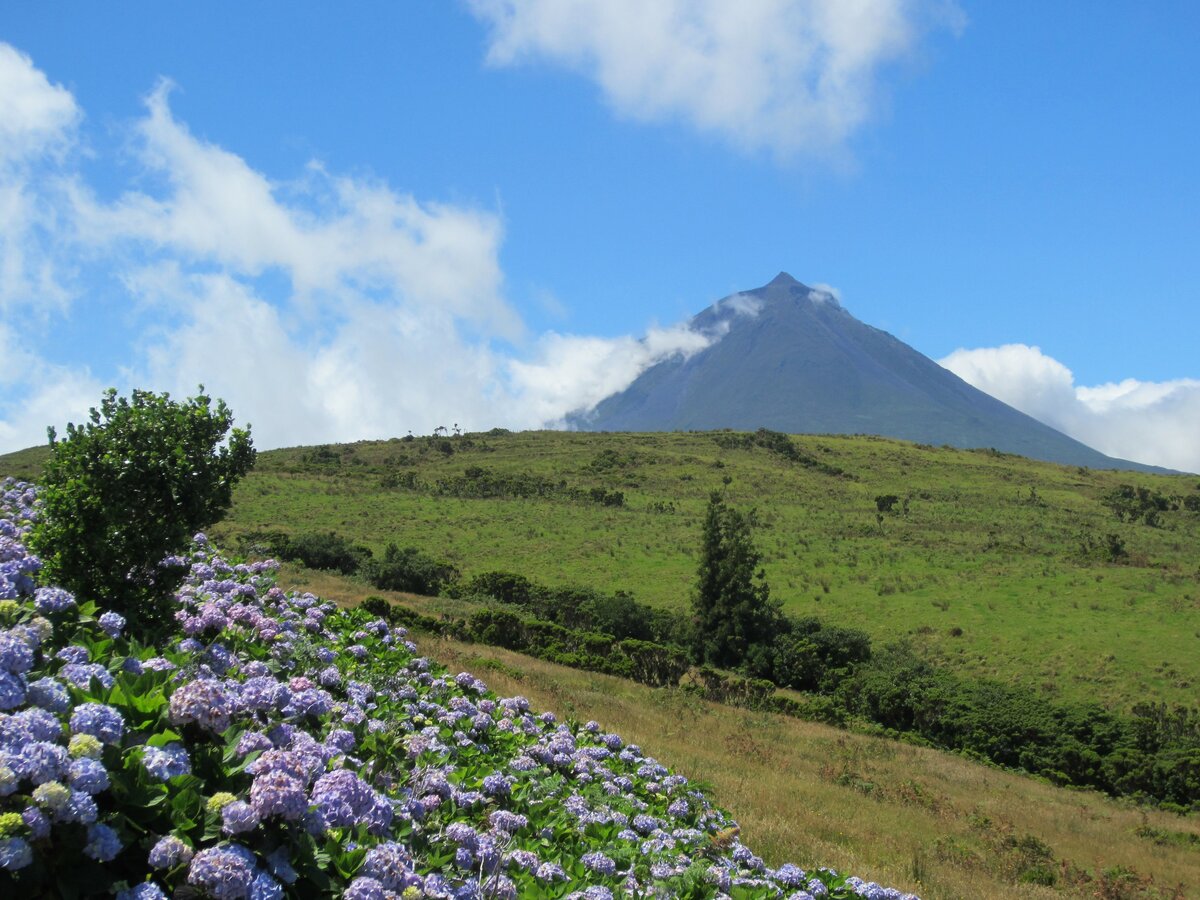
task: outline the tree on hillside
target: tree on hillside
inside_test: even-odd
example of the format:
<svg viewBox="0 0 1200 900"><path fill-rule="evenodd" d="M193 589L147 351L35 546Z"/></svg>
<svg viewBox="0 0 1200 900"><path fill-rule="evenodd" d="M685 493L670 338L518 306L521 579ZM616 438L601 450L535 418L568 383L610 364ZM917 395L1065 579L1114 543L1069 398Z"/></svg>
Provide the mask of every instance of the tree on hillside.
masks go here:
<svg viewBox="0 0 1200 900"><path fill-rule="evenodd" d="M710 496L704 523L697 585L693 600L694 626L692 655L697 663L731 667L743 667L756 676L771 673L772 645L783 624L779 603L770 600L769 587L759 566L761 555L753 544L750 525L746 516L728 505L720 492L714 491Z"/></svg>
<svg viewBox="0 0 1200 900"><path fill-rule="evenodd" d="M59 441L53 428L48 430L52 453L42 476L43 519L33 535L33 550L43 558L45 581L66 587L83 600L92 600L127 617L131 623L151 627L165 617L165 600L174 585L164 582L163 559L184 549L193 533L219 520L230 506L234 483L252 467L255 457L249 429L232 428L233 415L221 399L213 404L200 386L199 395L182 402L171 401L169 394L135 390L129 400L108 389L83 426L68 425L66 438Z"/></svg>

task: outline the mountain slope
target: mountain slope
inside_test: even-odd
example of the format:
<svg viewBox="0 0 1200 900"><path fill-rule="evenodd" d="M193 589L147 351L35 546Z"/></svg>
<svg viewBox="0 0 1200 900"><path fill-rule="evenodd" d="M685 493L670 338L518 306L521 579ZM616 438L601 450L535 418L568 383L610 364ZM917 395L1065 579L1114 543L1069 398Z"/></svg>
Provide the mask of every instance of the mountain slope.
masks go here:
<svg viewBox="0 0 1200 900"><path fill-rule="evenodd" d="M651 367L622 392L605 399L590 413L574 415L569 424L583 431L657 431L767 428L790 433L863 433L964 448L986 447L1061 464L1151 471L1155 468L1108 457L982 392L891 335L857 320L829 295L807 287L783 272L765 287L723 299L693 318L691 327L716 338L709 347L686 358L675 357Z"/></svg>

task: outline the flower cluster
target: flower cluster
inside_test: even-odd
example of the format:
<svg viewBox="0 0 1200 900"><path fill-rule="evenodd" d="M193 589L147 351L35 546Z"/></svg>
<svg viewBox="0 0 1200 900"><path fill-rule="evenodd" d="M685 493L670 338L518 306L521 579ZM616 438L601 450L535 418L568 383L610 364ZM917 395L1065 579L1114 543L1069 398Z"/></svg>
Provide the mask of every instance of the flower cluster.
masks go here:
<svg viewBox="0 0 1200 900"><path fill-rule="evenodd" d="M405 632L360 610L342 610L309 594L287 594L275 586L273 562L238 564L225 560L201 534L183 564L189 570L176 596L178 636L165 650L141 646L126 621L51 586L35 585L39 565L23 547L38 505L32 488L7 481L0 496L0 894L14 877L26 893L55 893L49 878L104 871L108 882L73 886L75 893L107 892L125 900L148 900L186 893L227 900L252 900L337 893L349 898L463 898L539 896L581 898L701 896L901 898L900 892L824 870L769 866L736 839L736 825L701 790L594 722L579 727L533 711L522 697L496 698L468 672L451 676L419 654Z"/></svg>

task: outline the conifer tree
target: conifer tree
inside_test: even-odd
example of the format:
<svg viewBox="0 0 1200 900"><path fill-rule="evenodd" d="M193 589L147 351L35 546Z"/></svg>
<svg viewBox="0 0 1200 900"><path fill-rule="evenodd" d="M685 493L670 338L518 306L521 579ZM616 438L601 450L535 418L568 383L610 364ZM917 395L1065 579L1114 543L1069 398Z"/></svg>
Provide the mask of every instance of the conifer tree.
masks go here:
<svg viewBox="0 0 1200 900"><path fill-rule="evenodd" d="M770 600L769 587L759 566L761 555L752 542L750 523L745 515L728 505L720 492L714 491L710 496L704 523L697 585L693 600L694 624L692 656L697 663L729 667L741 667L756 675L768 675L771 670L771 647L782 623L780 604Z"/></svg>

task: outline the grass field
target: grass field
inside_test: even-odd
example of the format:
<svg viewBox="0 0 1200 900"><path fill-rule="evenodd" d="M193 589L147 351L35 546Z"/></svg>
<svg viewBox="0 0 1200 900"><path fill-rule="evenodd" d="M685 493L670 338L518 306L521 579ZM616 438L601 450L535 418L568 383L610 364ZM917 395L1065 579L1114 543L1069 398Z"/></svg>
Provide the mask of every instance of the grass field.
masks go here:
<svg viewBox="0 0 1200 900"><path fill-rule="evenodd" d="M1182 498L1200 492L1200 478L1068 469L995 453L924 447L871 437L794 437L800 451L844 477L791 461L762 448L722 447L720 434L590 434L542 432L368 443L266 452L235 494L234 509L216 532L227 544L254 530L333 531L380 551L388 542L417 547L454 563L466 576L487 570L511 570L551 585L571 584L632 592L638 600L687 613L703 508L711 489L724 489L733 505L757 511L755 536L773 594L790 612L863 628L879 643L908 639L920 653L968 673L1015 681L1061 699L1099 699L1122 709L1142 700L1193 703L1200 672L1200 513L1181 509L1164 513L1158 527L1118 520L1101 498L1123 482ZM507 478L566 487L541 497L464 497L438 493L438 486L474 467L494 480ZM572 489L622 491L625 506L603 506L569 496ZM1109 534L1122 543L1127 555L1114 564L1104 554ZM875 497L897 495L894 512L879 514Z"/></svg>
<svg viewBox="0 0 1200 900"><path fill-rule="evenodd" d="M743 827L742 839L773 864L825 865L916 892L926 900L1003 897L1185 898L1200 895L1200 823L1193 819L1136 807L1089 791L1066 790L947 754L778 716L708 703L677 691L655 690L621 679L566 668L496 648L418 635L420 648L453 670L468 669L504 695L524 694L535 706L583 721L595 719L688 776L711 784L720 803L731 810ZM355 605L372 592L432 614L440 610L460 615L464 608L455 601L407 597L369 589L353 579L285 565L280 584ZM1035 883L1053 878L1053 887Z"/></svg>

